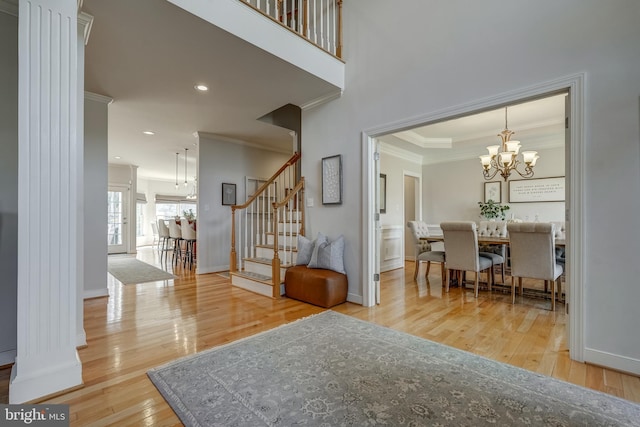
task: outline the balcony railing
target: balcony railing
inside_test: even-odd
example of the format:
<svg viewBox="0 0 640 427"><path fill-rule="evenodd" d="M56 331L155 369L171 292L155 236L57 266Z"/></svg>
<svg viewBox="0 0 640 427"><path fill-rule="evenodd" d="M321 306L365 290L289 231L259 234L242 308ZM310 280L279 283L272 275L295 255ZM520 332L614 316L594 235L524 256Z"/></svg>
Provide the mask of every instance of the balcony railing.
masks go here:
<svg viewBox="0 0 640 427"><path fill-rule="evenodd" d="M239 0L300 35L324 50L339 58L341 57L342 43L342 0Z"/></svg>

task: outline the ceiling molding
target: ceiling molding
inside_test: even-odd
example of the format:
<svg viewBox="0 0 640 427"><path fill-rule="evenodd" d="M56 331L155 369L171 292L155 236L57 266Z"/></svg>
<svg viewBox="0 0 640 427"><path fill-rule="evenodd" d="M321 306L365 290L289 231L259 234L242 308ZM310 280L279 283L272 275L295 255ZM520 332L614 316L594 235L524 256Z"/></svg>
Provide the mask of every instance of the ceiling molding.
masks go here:
<svg viewBox="0 0 640 427"><path fill-rule="evenodd" d="M287 150L274 147L266 146L261 144L233 138L228 137L212 133L198 131L193 134L199 138L203 138L214 141L226 142L245 146L258 149L284 154L291 154L292 152Z"/></svg>
<svg viewBox="0 0 640 427"><path fill-rule="evenodd" d="M432 138L424 137L417 132L413 130L408 130L392 134L400 139L418 146L422 148L451 148L453 142L452 138Z"/></svg>
<svg viewBox="0 0 640 427"><path fill-rule="evenodd" d="M18 0L0 0L0 12L3 12L13 16L18 17L19 11L19 7Z"/></svg>
<svg viewBox="0 0 640 427"><path fill-rule="evenodd" d="M424 156L399 148L384 142L380 142L380 152L391 156L417 164L422 165Z"/></svg>
<svg viewBox="0 0 640 427"><path fill-rule="evenodd" d="M93 16L84 12L80 11L77 18L78 20L78 25L82 27L83 31L84 42L85 46L88 42L94 18Z"/></svg>
<svg viewBox="0 0 640 427"><path fill-rule="evenodd" d="M107 104L108 105L112 103L113 102L113 98L107 96L96 94L91 92L85 91L84 94L85 99L86 99Z"/></svg>

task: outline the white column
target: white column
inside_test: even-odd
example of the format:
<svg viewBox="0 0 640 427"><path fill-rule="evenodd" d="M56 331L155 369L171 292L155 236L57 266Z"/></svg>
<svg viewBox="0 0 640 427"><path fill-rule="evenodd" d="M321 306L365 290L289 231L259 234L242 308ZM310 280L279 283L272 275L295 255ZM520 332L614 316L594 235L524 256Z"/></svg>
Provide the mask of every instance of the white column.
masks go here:
<svg viewBox="0 0 640 427"><path fill-rule="evenodd" d="M22 403L82 384L82 368L76 349L78 287L80 283L83 262L82 241L82 196L81 192L82 170L82 135L78 133L78 101L78 57L77 0L20 0L18 49L19 53L19 132L18 271L17 356L12 371L9 393L10 403Z"/></svg>

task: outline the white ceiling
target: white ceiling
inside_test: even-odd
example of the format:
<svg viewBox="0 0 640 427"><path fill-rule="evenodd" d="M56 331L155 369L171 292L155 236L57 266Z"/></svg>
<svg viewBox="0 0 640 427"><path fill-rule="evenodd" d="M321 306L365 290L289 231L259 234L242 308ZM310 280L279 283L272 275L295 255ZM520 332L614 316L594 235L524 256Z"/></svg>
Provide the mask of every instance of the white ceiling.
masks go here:
<svg viewBox="0 0 640 427"><path fill-rule="evenodd" d="M255 120L288 103L299 105L336 93L334 86L206 22L163 0L85 0L83 10L95 17L85 52L85 90L115 99L109 107L109 163L137 165L139 177L171 181L175 179L175 152L179 153L179 176L184 177L184 148L189 148L188 162L189 180L195 173L196 132L206 132L284 152L290 151L291 139L287 130ZM398 133L380 138L383 142L421 157L423 164L475 157L485 152L484 146L499 143L497 135L504 127L504 108L413 129L408 133ZM564 115L564 94L509 107L509 128L516 132L514 139L520 139L526 149L536 149L562 140ZM450 140L452 148L423 148L408 141L431 142L435 139ZM206 84L210 91L202 93L194 89L195 84ZM143 134L147 129L156 133L152 136Z"/></svg>
<svg viewBox="0 0 640 427"><path fill-rule="evenodd" d="M189 148L189 176L195 175L195 132L205 132L256 144L274 150L290 152L292 143L288 130L260 122L256 119L286 104L300 105L335 93L336 87L208 23L163 0L84 0L83 11L95 16L85 54L85 91L114 98L109 108L109 163L138 165L138 176L170 181L175 179L175 153L180 152L180 177L184 167L184 148ZM194 89L195 84L206 84L210 91L202 93ZM156 132L153 136L143 135L144 130Z"/></svg>
<svg viewBox="0 0 640 427"><path fill-rule="evenodd" d="M380 141L404 151L409 155L421 156L423 164L427 164L473 158L486 153L486 145L498 145L501 140L497 135L505 128L505 107L427 125L381 137ZM508 128L515 132L511 139L521 141L524 150L537 150L560 146L564 143L565 93L523 103L511 105L507 107Z"/></svg>

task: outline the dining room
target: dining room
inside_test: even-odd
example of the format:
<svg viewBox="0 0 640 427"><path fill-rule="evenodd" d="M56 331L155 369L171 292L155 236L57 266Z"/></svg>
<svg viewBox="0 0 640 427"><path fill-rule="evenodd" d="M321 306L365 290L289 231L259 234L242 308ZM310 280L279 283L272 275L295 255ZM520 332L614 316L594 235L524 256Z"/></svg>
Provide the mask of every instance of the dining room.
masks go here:
<svg viewBox="0 0 640 427"><path fill-rule="evenodd" d="M497 246L506 246L505 263L494 268L499 274L494 290L511 291L510 254L507 225L522 223L552 224L557 245L554 251L565 272L561 277L561 286L566 283L566 196L569 192L565 178L565 106L566 92L497 108L471 115L396 133L378 138L380 145L380 272L411 266L416 256L412 230L406 225L410 221L421 221L436 239L430 242L431 251L444 251L443 234L440 224L445 222L468 221L476 223L476 234L485 222L495 222L505 229L504 241ZM510 168L497 168L492 165L487 173L479 157L499 147L503 152L503 143L518 142L516 159ZM525 299L533 298L535 305L542 300L549 302L549 284L525 279ZM495 165L506 165L497 153ZM508 284L501 278L506 270ZM473 289L473 275L469 274L471 281L470 288ZM480 292L488 290L486 281ZM426 275L423 269L417 280ZM534 156L533 161L523 156ZM494 246L485 241L483 246Z"/></svg>

